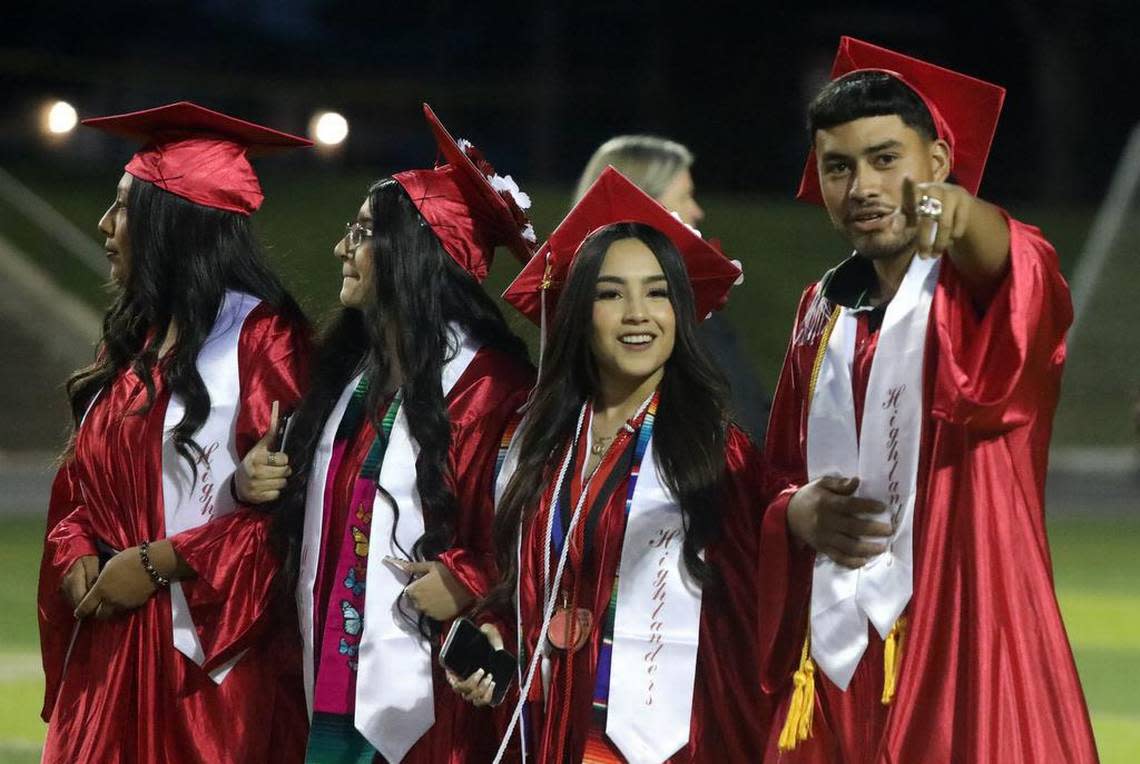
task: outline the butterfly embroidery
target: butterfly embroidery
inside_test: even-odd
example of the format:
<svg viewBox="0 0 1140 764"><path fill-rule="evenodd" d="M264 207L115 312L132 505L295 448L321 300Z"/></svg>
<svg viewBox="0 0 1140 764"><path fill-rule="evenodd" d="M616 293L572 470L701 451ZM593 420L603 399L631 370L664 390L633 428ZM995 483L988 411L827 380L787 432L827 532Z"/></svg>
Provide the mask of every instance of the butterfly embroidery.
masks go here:
<svg viewBox="0 0 1140 764"><path fill-rule="evenodd" d="M372 511L363 504L360 504L355 514L359 521L364 524L369 524L372 516Z"/></svg>
<svg viewBox="0 0 1140 764"><path fill-rule="evenodd" d="M353 537L355 544L354 548L355 554L359 557L367 557L369 552L369 540L367 535L357 527L353 525L352 530Z"/></svg>
<svg viewBox="0 0 1140 764"><path fill-rule="evenodd" d="M349 570L347 575L343 583L346 588L352 591L355 596L359 597L364 591L364 581L357 578L357 570L354 565Z"/></svg>
<svg viewBox="0 0 1140 764"><path fill-rule="evenodd" d="M362 630L362 622L360 613L348 600L341 600L342 613L344 617L344 632L352 636L359 636Z"/></svg>
<svg viewBox="0 0 1140 764"><path fill-rule="evenodd" d="M339 654L353 657L358 654L359 646L358 644L350 644L346 639L342 637L339 644Z"/></svg>

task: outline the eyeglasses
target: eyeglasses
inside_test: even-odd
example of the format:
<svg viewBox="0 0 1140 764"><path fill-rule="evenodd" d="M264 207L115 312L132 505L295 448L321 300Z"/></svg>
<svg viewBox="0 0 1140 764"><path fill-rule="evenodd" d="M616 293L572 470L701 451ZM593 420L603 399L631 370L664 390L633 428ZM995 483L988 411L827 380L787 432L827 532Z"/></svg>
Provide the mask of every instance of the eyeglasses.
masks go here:
<svg viewBox="0 0 1140 764"><path fill-rule="evenodd" d="M371 238L373 234L372 229L358 222L346 223L344 238L347 252L352 253L367 239Z"/></svg>

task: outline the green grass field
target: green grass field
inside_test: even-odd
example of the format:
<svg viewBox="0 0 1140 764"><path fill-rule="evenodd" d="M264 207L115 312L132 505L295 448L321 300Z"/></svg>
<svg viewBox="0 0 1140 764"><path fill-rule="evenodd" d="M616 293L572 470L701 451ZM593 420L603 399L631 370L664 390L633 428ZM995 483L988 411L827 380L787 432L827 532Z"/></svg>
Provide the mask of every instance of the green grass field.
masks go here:
<svg viewBox="0 0 1140 764"><path fill-rule="evenodd" d="M1053 521L1050 527L1057 590L1089 705L1102 760L1107 764L1132 764L1140 759L1140 611L1140 556L1140 520L1090 520L1067 517ZM42 528L39 518L0 521L0 702L0 762L36 762L45 727L38 719L42 689L35 621L35 592Z"/></svg>

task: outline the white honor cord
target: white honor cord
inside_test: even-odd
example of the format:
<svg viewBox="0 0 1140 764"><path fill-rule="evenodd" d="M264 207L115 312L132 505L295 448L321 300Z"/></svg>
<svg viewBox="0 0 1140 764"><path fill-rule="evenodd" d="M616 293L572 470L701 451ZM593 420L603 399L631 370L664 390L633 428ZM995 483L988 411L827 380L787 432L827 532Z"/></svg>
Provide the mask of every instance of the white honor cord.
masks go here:
<svg viewBox="0 0 1140 764"><path fill-rule="evenodd" d="M593 474L588 478L573 512L566 534L552 586L547 589L550 560L550 542L555 514L554 507L558 502L564 480L580 437L585 416L590 399L583 404L577 423L574 438L563 460L552 497L544 547L544 591L546 598L543 621L528 669L525 684L520 687L519 699L494 760L494 764L499 764L520 717L542 655L557 598L556 594L562 579L573 535L580 518ZM521 656L523 640L522 631L521 600L518 595L521 578L521 555L522 531L521 523L517 539L516 608L519 652ZM655 390L639 407L633 418L640 416L647 409L655 394Z"/></svg>
<svg viewBox="0 0 1140 764"><path fill-rule="evenodd" d="M517 574L521 569L521 543L522 529L520 525L516 538L516 590L515 596L517 636L516 641L516 655L523 656L524 636L521 609L518 605L520 601L521 587L521 576ZM526 737L520 726L520 741L521 761L525 762L527 757L526 742ZM522 667L518 666L517 673L518 686L522 688L524 681ZM512 729L508 729L505 739L509 739Z"/></svg>
<svg viewBox="0 0 1140 764"><path fill-rule="evenodd" d="M542 647L547 636L556 600L554 594L561 582L570 547L570 543L564 543L555 574L553 585L546 593L543 622L527 672L525 683L520 688L518 701L494 759L494 764L501 762L527 699L542 653ZM583 406L579 416L574 439L562 463L553 496L550 517L554 517L553 506L557 501L579 437L586 410L587 402ZM583 490L570 521L566 536L568 540L573 534L581 514L580 510L584 504L587 491ZM549 522L547 540L544 546L544 588L546 587L545 572L549 570L550 545L549 540L549 533L552 526ZM522 641L521 616L521 601L516 600L516 609L519 615L520 646ZM521 563L521 544L522 530L521 523L518 538L519 551L518 555ZM521 576L521 569L515 574Z"/></svg>
<svg viewBox="0 0 1140 764"><path fill-rule="evenodd" d="M540 320L539 353L534 385L529 392L526 400L520 408L519 411L528 411L533 402L534 396L543 377L545 348L547 341L547 305L546 301L547 289L543 287L540 291ZM549 252L546 256L546 268L550 268L550 255Z"/></svg>

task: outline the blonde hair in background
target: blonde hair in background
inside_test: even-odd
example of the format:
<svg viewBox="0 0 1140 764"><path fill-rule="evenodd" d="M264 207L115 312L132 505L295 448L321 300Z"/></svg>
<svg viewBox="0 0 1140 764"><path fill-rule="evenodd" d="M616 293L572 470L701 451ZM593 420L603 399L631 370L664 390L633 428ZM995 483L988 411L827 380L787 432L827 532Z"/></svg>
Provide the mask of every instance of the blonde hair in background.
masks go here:
<svg viewBox="0 0 1140 764"><path fill-rule="evenodd" d="M606 167L611 165L651 197L659 198L677 174L693 165L693 156L687 147L677 142L652 135L624 135L612 138L601 145L589 160L578 182L574 197L575 204L581 198Z"/></svg>

